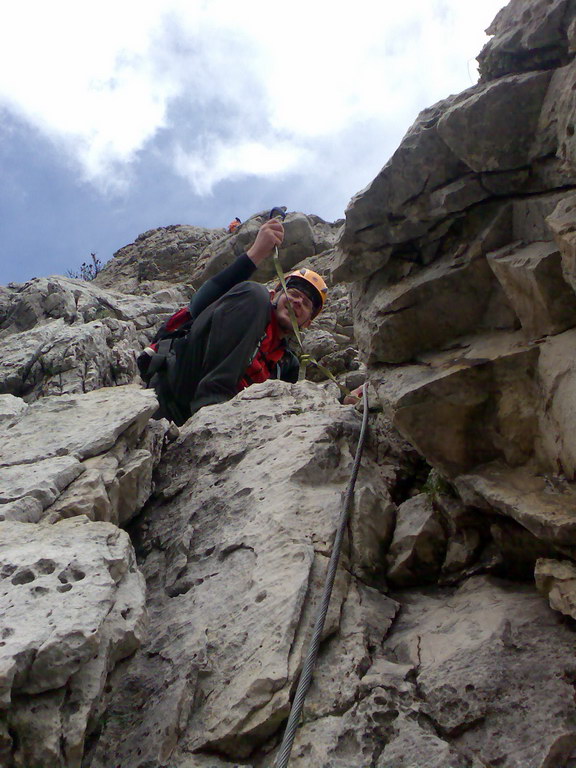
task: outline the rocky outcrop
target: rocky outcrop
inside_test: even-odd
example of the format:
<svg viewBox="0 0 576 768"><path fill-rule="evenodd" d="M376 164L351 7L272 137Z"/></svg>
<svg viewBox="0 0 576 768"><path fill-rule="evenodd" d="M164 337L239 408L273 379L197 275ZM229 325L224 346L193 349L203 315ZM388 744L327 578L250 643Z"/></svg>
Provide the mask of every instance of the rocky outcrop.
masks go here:
<svg viewBox="0 0 576 768"><path fill-rule="evenodd" d="M255 215L241 224L232 235L224 229L208 229L194 226L176 225L150 230L137 237L135 242L119 249L92 282L101 287L138 295L149 295L176 285L188 294L231 262L251 245L261 224L269 217L267 211ZM287 214L285 222L285 238L280 251L280 259L283 267L286 271L299 262L333 248L343 222L329 223L316 216L294 212ZM265 283L276 278L274 266L264 264L255 277Z"/></svg>
<svg viewBox="0 0 576 768"><path fill-rule="evenodd" d="M330 365L351 386L368 374L369 432L314 676L289 764L298 768L486 768L572 768L576 755L573 647L576 589L574 348L576 343L576 168L573 138L573 43L576 8L569 0L513 0L491 26L493 38L481 55L481 83L424 111L378 177L350 203L344 227L302 214L288 214L282 260L285 270L304 260L331 281L330 304L305 337L306 350ZM134 383L134 355L161 321L250 241L265 214L256 214L233 235L186 226L145 232L89 284L55 277L0 289L0 330L5 354L0 365L0 594L0 763L7 768L160 768L269 768L273 763L316 615L336 524L360 429L360 407L339 405L336 386L319 380L290 385L274 381L251 387L226 404L200 410L169 443L166 422L149 422L156 399ZM257 279L275 281L271 268L256 274Z"/></svg>
<svg viewBox="0 0 576 768"><path fill-rule="evenodd" d="M51 525L36 525L18 522L3 522L0 528L0 601L2 616L0 652L0 757L4 766L65 766L79 768L83 757L86 732L92 729L100 716L99 705L110 669L120 660L133 653L142 640L145 621L145 583L137 568L128 535L110 523L90 522L83 516Z"/></svg>
<svg viewBox="0 0 576 768"><path fill-rule="evenodd" d="M572 148L574 61L573 34L576 23L576 8L572 2L512 2L499 14L489 31L495 36L480 55L482 82L422 113L382 172L349 206L333 277L353 280L355 273L364 277L352 285L356 334L377 398L394 425L440 474L452 481L466 506L514 520L541 544L574 555L574 526L573 361L576 309L574 251L576 169ZM392 545L392 572L410 581L416 545L405 554L406 540ZM424 580L429 564L419 562L419 578ZM416 516L410 521L417 539L420 524ZM492 529L496 542L504 540Z"/></svg>
<svg viewBox="0 0 576 768"><path fill-rule="evenodd" d="M492 38L486 45L478 57L481 78L484 80L497 78L512 73L543 69L557 68L571 61L574 53L574 42L573 5L570 0L514 0L501 10L486 31Z"/></svg>
<svg viewBox="0 0 576 768"><path fill-rule="evenodd" d="M129 718L131 734L118 754L117 735L122 716L111 719L95 745L91 765L104 767L114 758L126 766L139 764L133 755L136 745L152 760L178 765L189 754L218 752L236 759L248 756L275 733L288 712L291 682L301 665L326 566L330 542L339 511L341 489L349 470L361 419L353 409L343 408L314 384L290 385L272 381L247 390L225 406L204 409L183 430L182 436L168 451L158 483L157 500L148 508L137 544L149 590L150 638L134 661L119 676L108 708ZM325 631L326 637L336 634L343 605L347 605L350 655L345 662L345 697L353 699L359 683L356 667L370 653L371 633L362 638L354 630L354 621L365 612L385 611L391 621L397 609L395 603L349 575L349 558L344 559ZM378 519L385 513L381 501L400 466L397 461L380 468L367 456L359 482L362 498L356 520L355 535L363 536L363 530L387 532ZM370 551L363 551L361 567L374 572L381 566L376 540ZM374 638L382 637L382 629L374 625ZM148 673L150 659L154 659L155 675ZM136 706L141 715L130 716Z"/></svg>
<svg viewBox="0 0 576 768"><path fill-rule="evenodd" d="M4 437L0 451L0 468L3 480L0 495L0 521L53 522L75 515L85 515L91 520L109 521L118 525L127 523L141 508L150 495L152 484L152 471L159 459L166 422L149 424L149 418L158 407L154 393L127 386L98 390L82 395L44 398L29 406L11 395L0 395L0 411Z"/></svg>
<svg viewBox="0 0 576 768"><path fill-rule="evenodd" d="M319 217L296 212L289 212L284 220L285 237L279 251L279 257L282 268L286 272L303 261L314 267L316 261L313 257L324 253L332 249L340 233L342 222L328 223ZM252 217L246 221L231 235L227 235L207 248L197 265L192 277L192 283L197 286L230 264L236 256L247 250L255 238L260 225L268 219L269 212L265 211ZM276 272L272 263L264 263L256 274L259 281L277 281Z"/></svg>
<svg viewBox="0 0 576 768"><path fill-rule="evenodd" d="M174 287L149 297L131 296L104 290L84 281L55 277L35 279L23 285L12 286L4 298L1 314L0 335L3 351L0 367L0 394L11 394L32 402L42 396L81 393L104 387L127 384L134 381L137 375L136 356L164 319L187 301L180 289Z"/></svg>
<svg viewBox="0 0 576 768"><path fill-rule="evenodd" d="M130 294L149 295L176 284L180 287L184 286L190 294L191 275L205 250L214 242L225 236L226 229L209 229L200 227L181 225L173 225L147 231L136 238L135 242L120 249L98 274L93 282L98 286Z"/></svg>

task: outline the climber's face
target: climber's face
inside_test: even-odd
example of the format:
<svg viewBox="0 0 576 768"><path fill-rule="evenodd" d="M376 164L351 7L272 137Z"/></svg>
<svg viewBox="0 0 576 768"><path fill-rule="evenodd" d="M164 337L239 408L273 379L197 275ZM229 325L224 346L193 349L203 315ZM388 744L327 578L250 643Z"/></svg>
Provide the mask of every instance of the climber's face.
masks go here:
<svg viewBox="0 0 576 768"><path fill-rule="evenodd" d="M277 295L277 300L273 300L276 311L276 319L282 335L289 335L293 333L293 329L288 308L288 301L292 307L299 328L304 329L308 327L312 321L314 309L312 301L306 294L295 288L290 287L287 292L281 291Z"/></svg>

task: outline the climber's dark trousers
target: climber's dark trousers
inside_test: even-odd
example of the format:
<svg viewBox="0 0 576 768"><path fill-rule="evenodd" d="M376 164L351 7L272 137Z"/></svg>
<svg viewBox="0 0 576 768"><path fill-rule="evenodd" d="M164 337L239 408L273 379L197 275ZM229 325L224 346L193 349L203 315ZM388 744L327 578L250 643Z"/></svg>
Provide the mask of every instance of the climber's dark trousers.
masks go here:
<svg viewBox="0 0 576 768"><path fill-rule="evenodd" d="M243 282L233 288L203 311L195 320L187 337L179 340L175 344L176 357L169 361L168 374L158 382L153 382L160 404L160 410L156 417L164 415L180 426L201 407L225 401L236 395L238 382L246 370L264 334L269 321L271 308L269 294L265 286L252 282Z"/></svg>

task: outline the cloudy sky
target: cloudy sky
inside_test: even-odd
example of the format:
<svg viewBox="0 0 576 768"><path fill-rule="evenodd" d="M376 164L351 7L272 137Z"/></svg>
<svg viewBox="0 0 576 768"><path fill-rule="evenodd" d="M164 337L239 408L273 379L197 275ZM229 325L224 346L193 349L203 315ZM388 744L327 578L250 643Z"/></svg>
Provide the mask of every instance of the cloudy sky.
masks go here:
<svg viewBox="0 0 576 768"><path fill-rule="evenodd" d="M99 0L95 4L72 0L29 0L0 5L0 284L77 270L93 251L103 262L145 230L176 223L218 227L278 204L332 221L342 217L350 197L369 183L391 155L420 110L477 82L476 57L486 40L484 31L506 0L357 0L340 6L326 0L296 0L284 5L257 0Z"/></svg>

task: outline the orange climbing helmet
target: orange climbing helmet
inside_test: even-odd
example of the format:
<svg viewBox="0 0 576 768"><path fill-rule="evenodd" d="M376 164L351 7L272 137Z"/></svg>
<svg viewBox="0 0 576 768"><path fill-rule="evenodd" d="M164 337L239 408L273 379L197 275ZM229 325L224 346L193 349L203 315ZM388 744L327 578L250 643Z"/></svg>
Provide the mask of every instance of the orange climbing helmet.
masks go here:
<svg viewBox="0 0 576 768"><path fill-rule="evenodd" d="M287 287L293 286L307 295L313 301L314 309L312 317L314 318L322 311L328 292L326 284L323 278L317 273L306 268L302 268L286 274L286 283Z"/></svg>

